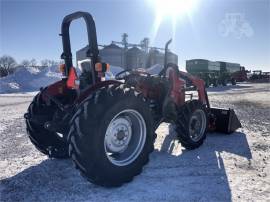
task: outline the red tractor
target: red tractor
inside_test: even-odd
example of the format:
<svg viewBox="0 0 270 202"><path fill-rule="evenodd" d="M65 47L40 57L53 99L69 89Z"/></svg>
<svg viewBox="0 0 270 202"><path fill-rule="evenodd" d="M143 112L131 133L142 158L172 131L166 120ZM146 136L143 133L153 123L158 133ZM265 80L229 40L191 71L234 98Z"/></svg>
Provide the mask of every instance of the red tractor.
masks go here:
<svg viewBox="0 0 270 202"><path fill-rule="evenodd" d="M164 69L157 75L151 75L145 71L139 70L126 70L117 74L114 80L104 80L105 73L108 69L109 65L100 61L95 24L91 14L84 12L76 12L65 17L62 23L61 33L63 45L63 52L61 56L65 63L61 68L65 77L61 80L44 88L35 96L25 115L27 132L31 141L39 151L53 158L66 158L71 157L76 167L90 182L104 186L117 186L130 181L141 172L143 167L149 161L149 155L153 150L156 136L155 131L162 121L175 124L175 130L182 145L187 149L194 149L203 144L208 130L215 130L227 133L231 133L241 126L233 110L211 108L208 99L203 80L197 78L185 72L181 72L176 64L167 64L167 57L169 41L166 45ZM82 17L86 23L88 35L89 48L85 56L90 61L83 70L80 77L76 75L76 70L73 66L69 30L71 22ZM186 91L191 89L196 90L198 97L194 100Z"/></svg>

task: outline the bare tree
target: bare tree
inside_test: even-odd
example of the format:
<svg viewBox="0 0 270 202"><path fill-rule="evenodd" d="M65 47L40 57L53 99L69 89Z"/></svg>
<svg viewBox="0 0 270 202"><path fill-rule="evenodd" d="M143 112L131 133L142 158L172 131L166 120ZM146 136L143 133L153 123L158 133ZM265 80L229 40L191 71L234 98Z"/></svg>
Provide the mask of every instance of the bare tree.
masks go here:
<svg viewBox="0 0 270 202"><path fill-rule="evenodd" d="M54 60L50 60L50 66L59 65L59 62L58 62Z"/></svg>
<svg viewBox="0 0 270 202"><path fill-rule="evenodd" d="M25 59L26 60L23 60L20 64L20 65L25 66L30 66L30 61Z"/></svg>
<svg viewBox="0 0 270 202"><path fill-rule="evenodd" d="M44 66L49 66L50 60L46 59L42 59L44 60L41 60L41 65Z"/></svg>
<svg viewBox="0 0 270 202"><path fill-rule="evenodd" d="M3 77L8 75L14 72L15 68L17 64L14 58L10 56L6 55L2 55L4 56L0 57L0 76Z"/></svg>
<svg viewBox="0 0 270 202"><path fill-rule="evenodd" d="M37 64L36 58L35 60L34 58L30 60L30 66L34 67L38 65Z"/></svg>
<svg viewBox="0 0 270 202"><path fill-rule="evenodd" d="M54 60L45 59L41 61L41 65L44 66L52 66L60 64L58 62Z"/></svg>

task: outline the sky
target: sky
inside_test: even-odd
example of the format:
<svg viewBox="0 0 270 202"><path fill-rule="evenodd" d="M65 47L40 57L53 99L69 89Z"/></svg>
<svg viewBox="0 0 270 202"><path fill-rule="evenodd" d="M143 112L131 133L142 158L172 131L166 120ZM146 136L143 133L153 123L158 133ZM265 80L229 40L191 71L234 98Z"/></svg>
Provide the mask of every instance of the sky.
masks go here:
<svg viewBox="0 0 270 202"><path fill-rule="evenodd" d="M185 61L189 59L201 58L216 61L236 62L250 70L260 69L270 72L270 0L192 0L195 4L184 11L173 6L169 8L183 13L177 17L172 17L169 12L164 12L163 17L159 18L156 0L76 0L0 0L0 56L6 54L13 56L19 62L24 59L34 58L38 60L47 59L59 60L62 52L62 46L60 34L61 23L64 16L76 11L86 11L92 14L96 23L98 44L109 44L112 40L120 42L122 33L128 33L128 42L133 43L138 43L145 37L149 37L152 46L163 47L167 40L174 38L170 49L179 55L179 69L185 69ZM87 44L86 29L81 19L71 23L71 40L73 53ZM166 3L185 0L164 0Z"/></svg>

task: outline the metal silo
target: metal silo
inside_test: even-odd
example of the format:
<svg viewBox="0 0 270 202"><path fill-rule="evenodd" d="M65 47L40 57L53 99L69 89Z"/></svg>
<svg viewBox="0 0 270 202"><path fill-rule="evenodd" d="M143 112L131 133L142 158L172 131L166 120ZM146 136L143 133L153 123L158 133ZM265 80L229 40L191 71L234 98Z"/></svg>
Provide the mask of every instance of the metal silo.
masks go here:
<svg viewBox="0 0 270 202"><path fill-rule="evenodd" d="M144 52L138 48L136 47L135 47L128 49L128 50L126 54L126 57L127 69L133 69L140 68L144 67L145 61Z"/></svg>
<svg viewBox="0 0 270 202"><path fill-rule="evenodd" d="M149 52L148 56L147 65L148 68L156 64L158 64L163 65L164 63L164 59L165 55L159 51L155 49L151 49Z"/></svg>
<svg viewBox="0 0 270 202"><path fill-rule="evenodd" d="M172 63L178 65L178 56L174 53L170 51L169 53L168 51L168 58L167 62L170 63Z"/></svg>
<svg viewBox="0 0 270 202"><path fill-rule="evenodd" d="M124 67L124 52L123 48L120 47L113 43L109 45L104 47L104 48L100 50L99 54L103 62L109 63L111 65L115 66Z"/></svg>

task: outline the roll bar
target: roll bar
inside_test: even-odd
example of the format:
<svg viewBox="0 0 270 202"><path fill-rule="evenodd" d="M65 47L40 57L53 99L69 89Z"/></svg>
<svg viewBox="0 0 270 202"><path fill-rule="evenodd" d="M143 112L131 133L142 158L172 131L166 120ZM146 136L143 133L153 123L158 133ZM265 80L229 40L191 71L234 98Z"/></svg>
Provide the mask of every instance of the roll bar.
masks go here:
<svg viewBox="0 0 270 202"><path fill-rule="evenodd" d="M60 36L62 36L63 52L61 55L61 59L64 59L66 67L66 75L68 75L70 67L72 67L73 66L71 49L70 38L69 28L72 21L81 18L83 18L86 24L87 30L88 42L89 48L85 56L91 58L93 64L97 63L98 61L99 50L98 49L96 30L95 23L92 16L89 13L80 11L79 12L75 12L64 17L63 22L62 20L61 32ZM96 78L96 74L94 68L92 68L93 83L94 82L95 84Z"/></svg>

